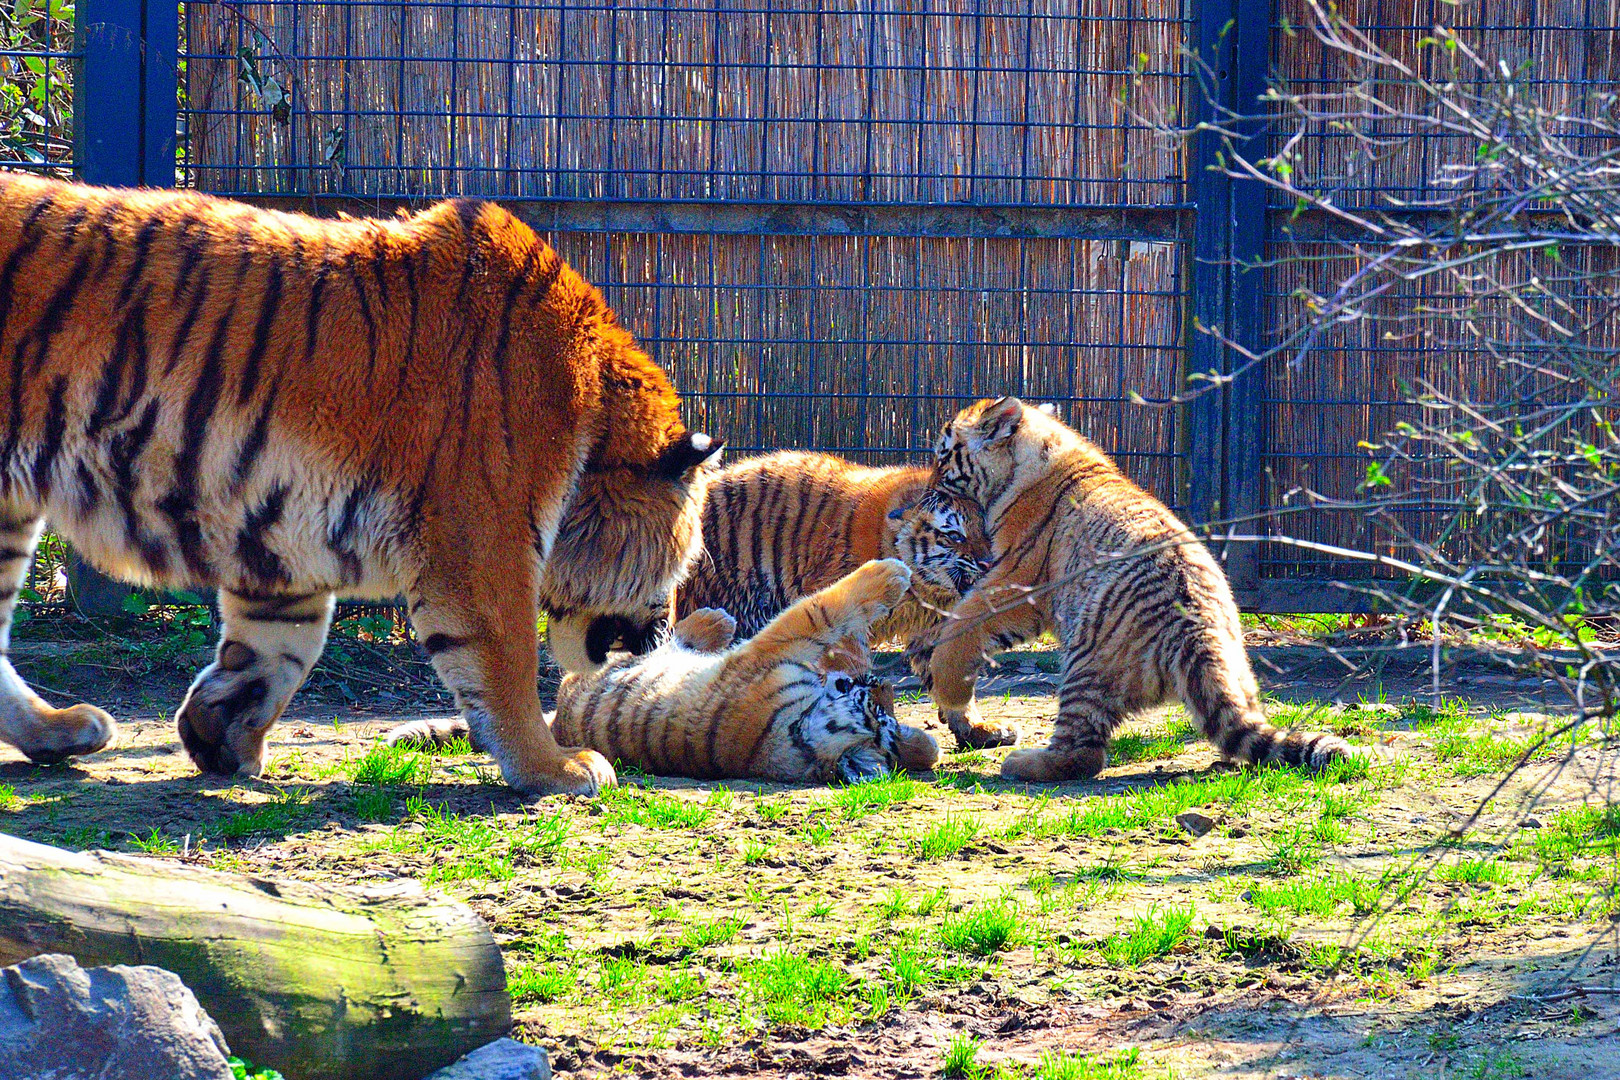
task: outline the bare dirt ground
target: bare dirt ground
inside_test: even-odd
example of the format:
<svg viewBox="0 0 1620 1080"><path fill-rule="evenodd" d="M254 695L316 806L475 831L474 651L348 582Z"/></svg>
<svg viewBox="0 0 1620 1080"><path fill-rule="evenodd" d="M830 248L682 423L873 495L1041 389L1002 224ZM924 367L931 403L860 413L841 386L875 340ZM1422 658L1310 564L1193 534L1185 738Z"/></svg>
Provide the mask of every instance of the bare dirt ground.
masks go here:
<svg viewBox="0 0 1620 1080"><path fill-rule="evenodd" d="M98 697L124 725L120 747L70 765L38 769L0 746L0 829L68 847L137 850L220 867L328 882L412 875L467 901L491 922L506 951L520 1037L549 1046L559 1075L936 1077L947 1074L1075 1080L1093 1077L1471 1077L1620 1078L1619 747L1587 731L1534 749L1556 695L1540 682L1467 661L1448 667L1437 710L1422 655L1398 653L1377 677L1344 682L1345 666L1321 650L1297 645L1255 650L1280 722L1329 726L1378 751L1386 762L1322 775L1225 769L1175 710L1134 723L1098 781L1044 789L1000 782L997 753L947 754L937 773L841 789L622 777L626 787L598 799L519 800L479 755L387 752L375 740L384 728L419 712L423 699L385 665L340 694L320 678L276 731L273 767L261 782L199 777L178 747L169 716L198 657L144 660L81 646L20 648L24 673L59 699ZM1052 655L1016 653L983 688L985 712L1018 721L1027 745L1050 732ZM931 707L910 694L901 719L934 727ZM1531 764L1496 791L1506 770L1528 750Z"/></svg>

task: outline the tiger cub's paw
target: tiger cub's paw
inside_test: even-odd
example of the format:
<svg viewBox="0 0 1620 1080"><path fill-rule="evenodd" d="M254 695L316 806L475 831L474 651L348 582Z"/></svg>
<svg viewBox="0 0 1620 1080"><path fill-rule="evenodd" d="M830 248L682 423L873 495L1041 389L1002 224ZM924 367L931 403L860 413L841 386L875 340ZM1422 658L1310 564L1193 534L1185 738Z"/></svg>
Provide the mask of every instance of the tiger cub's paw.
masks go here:
<svg viewBox="0 0 1620 1080"><path fill-rule="evenodd" d="M896 742L896 756L901 769L920 772L932 770L938 762L940 755L938 744L934 738L925 731L902 724L898 726Z"/></svg>
<svg viewBox="0 0 1620 1080"><path fill-rule="evenodd" d="M602 790L616 785L616 775L612 766L605 757L593 750L578 748L562 747L551 768L534 770L528 774L514 774L515 770L503 767L503 773L509 785L526 796L538 796L554 794L570 794L594 797Z"/></svg>
<svg viewBox="0 0 1620 1080"><path fill-rule="evenodd" d="M387 731L384 737L388 746L405 746L420 749L445 748L458 739L466 739L469 744L473 743L470 727L461 716L441 718L424 718L397 725Z"/></svg>
<svg viewBox="0 0 1620 1080"><path fill-rule="evenodd" d="M97 752L116 742L118 731L116 723L108 713L93 705L79 704L63 709L42 708L28 713L1 729L0 736L18 747L34 764L51 765L68 759Z"/></svg>
<svg viewBox="0 0 1620 1080"><path fill-rule="evenodd" d="M970 702L965 709L954 709L940 708L940 715L956 739L958 750L986 749L1016 744L1021 734L1015 725L989 722L980 715L976 703Z"/></svg>
<svg viewBox="0 0 1620 1080"><path fill-rule="evenodd" d="M853 784L876 779L890 772L892 765L891 758L874 745L869 744L851 748L842 755L833 766L831 779Z"/></svg>
<svg viewBox="0 0 1620 1080"><path fill-rule="evenodd" d="M899 560L890 558L868 562L850 574L849 584L855 600L863 605L868 621L875 621L888 613L906 593L911 581L912 570Z"/></svg>
<svg viewBox="0 0 1620 1080"><path fill-rule="evenodd" d="M1045 748L1017 750L1009 754L1003 761L1001 774L1004 779L1035 783L1048 783L1092 779L1106 766L1108 757L1106 747L1086 747L1070 751L1059 751Z"/></svg>
<svg viewBox="0 0 1620 1080"><path fill-rule="evenodd" d="M716 652L726 649L733 641L736 629L736 620L727 612L718 608L702 608L692 612L675 624L672 633L674 641L686 648L701 652Z"/></svg>

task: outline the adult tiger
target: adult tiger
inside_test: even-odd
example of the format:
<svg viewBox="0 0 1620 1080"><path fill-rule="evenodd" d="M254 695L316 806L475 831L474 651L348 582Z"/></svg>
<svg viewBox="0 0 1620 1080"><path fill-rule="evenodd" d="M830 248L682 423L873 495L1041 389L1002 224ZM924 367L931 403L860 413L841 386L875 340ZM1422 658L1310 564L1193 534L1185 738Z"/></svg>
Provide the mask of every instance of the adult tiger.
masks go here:
<svg viewBox="0 0 1620 1080"><path fill-rule="evenodd" d="M570 671L594 668L617 640L643 647L699 542L705 467L719 445L682 425L672 384L620 326L600 295L528 227L494 204L459 199L397 220L317 220L185 192L109 190L0 173L0 532L0 649L6 644L18 588L46 516L94 566L143 586L218 586L223 629L215 661L199 674L177 716L181 741L199 767L212 772L260 772L267 733L321 651L336 596L408 597L410 616L437 671L510 784L523 792L593 792L615 778L598 753L558 748L543 720L537 689L536 602L549 610L552 655ZM0 736L38 761L95 751L115 737L113 719L91 705L52 710L0 660Z"/></svg>
<svg viewBox="0 0 1620 1080"><path fill-rule="evenodd" d="M983 513L968 500L948 497L929 487L932 470L924 465L869 469L828 454L779 452L734 463L712 475L703 512L704 553L676 594L677 618L706 607L721 608L735 619L738 638L750 637L795 602L835 582L872 559L897 558L912 571L908 593L873 630L873 641L912 637L935 625L984 571L990 547L982 526Z"/></svg>

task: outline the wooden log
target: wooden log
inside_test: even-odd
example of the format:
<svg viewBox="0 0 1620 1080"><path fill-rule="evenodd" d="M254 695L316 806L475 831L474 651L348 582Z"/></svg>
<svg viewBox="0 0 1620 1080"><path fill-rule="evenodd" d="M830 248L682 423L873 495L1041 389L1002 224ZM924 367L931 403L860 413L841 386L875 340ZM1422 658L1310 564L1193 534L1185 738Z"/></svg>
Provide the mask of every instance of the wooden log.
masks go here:
<svg viewBox="0 0 1620 1080"><path fill-rule="evenodd" d="M407 882L341 889L215 872L162 860L101 852L73 853L0 834L0 966L48 951L72 954L83 965L152 964L177 973L217 1022L235 1054L300 1080L416 1080L510 1030L510 1006L502 959L487 926L466 906Z"/></svg>

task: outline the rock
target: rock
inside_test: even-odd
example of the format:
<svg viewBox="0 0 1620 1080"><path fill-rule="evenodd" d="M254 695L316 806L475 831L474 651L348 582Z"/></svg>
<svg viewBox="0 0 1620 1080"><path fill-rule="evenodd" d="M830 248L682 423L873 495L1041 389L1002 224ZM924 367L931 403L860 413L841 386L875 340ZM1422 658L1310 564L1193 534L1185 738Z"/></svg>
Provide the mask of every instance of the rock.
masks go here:
<svg viewBox="0 0 1620 1080"><path fill-rule="evenodd" d="M544 1049L520 1043L509 1038L501 1038L469 1053L450 1065L431 1074L426 1080L550 1080L551 1071L547 1054Z"/></svg>
<svg viewBox="0 0 1620 1080"><path fill-rule="evenodd" d="M1178 815L1175 819L1177 823L1195 838L1203 837L1213 828L1216 823L1214 819L1196 811L1188 810Z"/></svg>
<svg viewBox="0 0 1620 1080"><path fill-rule="evenodd" d="M1525 829L1540 829L1544 826L1536 817L1525 817L1519 824L1520 828Z"/></svg>
<svg viewBox="0 0 1620 1080"><path fill-rule="evenodd" d="M67 954L41 954L0 970L0 1080L233 1080L226 1058L229 1050L219 1028L177 976L159 967L118 965L85 969Z"/></svg>

